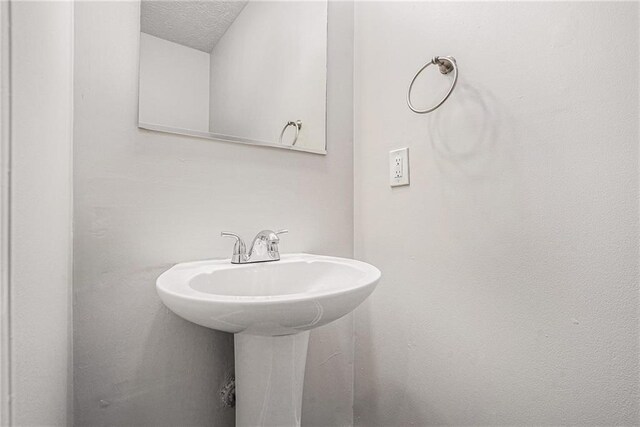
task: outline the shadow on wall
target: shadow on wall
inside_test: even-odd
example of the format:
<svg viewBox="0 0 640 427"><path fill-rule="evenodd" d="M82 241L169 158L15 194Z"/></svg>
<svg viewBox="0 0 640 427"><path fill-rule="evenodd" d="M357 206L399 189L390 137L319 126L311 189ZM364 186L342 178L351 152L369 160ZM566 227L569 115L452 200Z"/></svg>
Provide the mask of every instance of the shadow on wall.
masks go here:
<svg viewBox="0 0 640 427"><path fill-rule="evenodd" d="M467 178L481 178L489 175L492 167L506 151L502 143L514 139L513 119L490 91L475 83L468 83L461 80L454 90L453 94L439 109L428 115L428 134L434 153L440 161L436 163L444 177L452 178L461 173ZM468 135L475 135L471 139Z"/></svg>
<svg viewBox="0 0 640 427"><path fill-rule="evenodd" d="M165 402L155 402L149 410L139 411L143 418L138 419L138 425L186 425L185 412L198 415L193 419L187 420L190 425L209 425L212 421L216 425L234 425L235 410L224 405L220 396L220 390L226 380L233 375L234 363L234 343L233 334L217 331L196 325L177 316L164 306L155 292L155 281L153 288L154 296L157 300L156 311L148 331L143 353L138 360L139 364L134 382L145 387L159 386L155 392L164 394ZM166 419L166 412L161 419L149 419L147 415L155 413L154 408L157 404L176 407L176 419ZM133 415L124 419L129 423L136 419ZM200 389L194 393L194 384ZM204 413L201 408L209 408Z"/></svg>
<svg viewBox="0 0 640 427"><path fill-rule="evenodd" d="M197 426L234 424L234 409L225 407L220 398L220 387L233 371L233 335L197 326L175 315L164 306L156 293L155 280L169 265L134 271L128 271L105 275L103 285L92 288L96 301L104 301L90 312L77 313L77 319L84 318L75 332L89 337L76 347L76 370L92 370L96 376L91 384L81 384L76 387L75 420L78 425L104 425L169 426L184 425ZM106 321L113 330L100 332Z"/></svg>

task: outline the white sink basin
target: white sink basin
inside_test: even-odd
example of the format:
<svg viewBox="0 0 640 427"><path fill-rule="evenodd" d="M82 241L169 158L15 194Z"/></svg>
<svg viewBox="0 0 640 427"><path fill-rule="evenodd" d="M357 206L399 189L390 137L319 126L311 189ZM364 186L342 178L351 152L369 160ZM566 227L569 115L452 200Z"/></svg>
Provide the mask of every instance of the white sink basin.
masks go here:
<svg viewBox="0 0 640 427"><path fill-rule="evenodd" d="M157 281L157 291L165 305L178 315L194 323L210 328L233 333L245 333L256 335L276 336L292 334L324 325L349 313L362 302L374 289L380 277L380 270L366 263L349 259L305 254L283 255L280 261L249 264L231 264L229 260L214 260L179 264L162 274Z"/></svg>
<svg viewBox="0 0 640 427"><path fill-rule="evenodd" d="M176 314L194 323L210 328L235 333L236 426L268 426L291 427L300 426L303 382L310 329L324 325L349 313L367 298L374 289L382 274L378 269L366 263L348 259L304 254L283 255L280 261L248 264L231 264L230 260L214 260L178 264L161 275L156 282L157 291L164 304Z"/></svg>

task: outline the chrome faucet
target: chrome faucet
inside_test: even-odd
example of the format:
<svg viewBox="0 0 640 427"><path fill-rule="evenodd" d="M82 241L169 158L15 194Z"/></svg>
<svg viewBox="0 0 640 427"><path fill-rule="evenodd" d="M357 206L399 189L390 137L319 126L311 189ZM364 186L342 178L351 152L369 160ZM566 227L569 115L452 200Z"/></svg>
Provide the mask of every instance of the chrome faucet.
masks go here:
<svg viewBox="0 0 640 427"><path fill-rule="evenodd" d="M228 232L222 232L221 237L230 237L236 239L231 260L231 263L236 264L254 263L259 262L276 261L280 260L280 257L278 245L280 240L278 235L288 233L288 230L280 230L276 232L269 230L263 230L257 234L253 241L248 253L244 242L241 237L234 233Z"/></svg>

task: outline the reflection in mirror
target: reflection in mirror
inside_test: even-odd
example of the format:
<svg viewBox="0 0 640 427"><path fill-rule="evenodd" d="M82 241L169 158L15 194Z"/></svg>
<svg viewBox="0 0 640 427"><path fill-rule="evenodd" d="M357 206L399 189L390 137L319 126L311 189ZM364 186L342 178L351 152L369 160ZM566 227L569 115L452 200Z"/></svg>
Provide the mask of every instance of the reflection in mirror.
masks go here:
<svg viewBox="0 0 640 427"><path fill-rule="evenodd" d="M262 1L167 1L143 0L141 8L139 107L139 127L154 130L228 141L263 145L325 154L327 18L327 1L294 2Z"/></svg>

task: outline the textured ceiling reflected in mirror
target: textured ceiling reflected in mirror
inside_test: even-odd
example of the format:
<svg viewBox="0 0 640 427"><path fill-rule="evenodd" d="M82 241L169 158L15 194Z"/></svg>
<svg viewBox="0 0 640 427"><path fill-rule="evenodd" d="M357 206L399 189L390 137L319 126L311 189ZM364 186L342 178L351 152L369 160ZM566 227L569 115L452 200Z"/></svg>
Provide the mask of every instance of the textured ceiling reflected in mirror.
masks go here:
<svg viewBox="0 0 640 427"><path fill-rule="evenodd" d="M169 2L161 1L143 1L141 5L141 32L172 42L208 53L212 51L215 46L249 1L173 1Z"/></svg>
<svg viewBox="0 0 640 427"><path fill-rule="evenodd" d="M326 90L327 2L211 1L141 1L139 127L147 129L226 141L252 144L326 154Z"/></svg>

